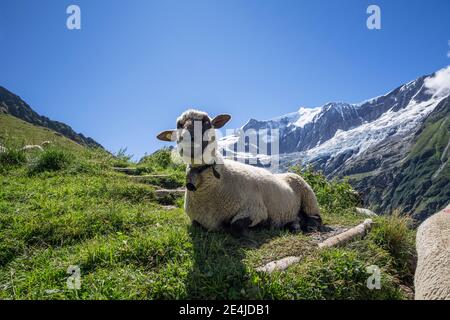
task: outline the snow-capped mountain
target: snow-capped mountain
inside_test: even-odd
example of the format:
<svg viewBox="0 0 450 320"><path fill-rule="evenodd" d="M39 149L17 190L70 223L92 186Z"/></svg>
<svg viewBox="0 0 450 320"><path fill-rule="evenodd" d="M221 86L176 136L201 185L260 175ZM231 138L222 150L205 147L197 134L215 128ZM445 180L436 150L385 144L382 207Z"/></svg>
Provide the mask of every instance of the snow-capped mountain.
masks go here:
<svg viewBox="0 0 450 320"><path fill-rule="evenodd" d="M242 127L242 131L268 129L278 129L280 133L279 151L281 156L301 152L301 157L305 162L310 162L318 158L331 158L343 153L348 154L351 150L354 155L362 152L372 145L378 143L387 137L396 134L407 132L423 121L424 117L432 111L439 101L444 98L440 96L433 96L424 85L425 76L400 87L385 95L357 104L352 104L340 102L334 102L328 103L321 107L309 109L302 107L296 112L265 121L259 121L252 119ZM242 132L221 140L223 148L228 148L232 153L235 143L244 137Z"/></svg>
<svg viewBox="0 0 450 320"><path fill-rule="evenodd" d="M437 107L448 102L450 93L450 66L429 76L423 76L381 96L355 104L340 102L331 102L316 108L301 108L295 112L272 119L263 121L252 119L233 135L221 139L219 143L226 154L238 159L255 157L262 166L274 157L280 158L280 166L283 171L295 163L309 163L321 170L329 177L350 176L363 173L372 177L382 162L371 159L376 158L396 159L395 165L400 165L407 157L416 140L417 133L421 131L426 121ZM257 142L248 137L262 130L272 131L277 128L279 135L279 151L274 153L269 146L269 152L248 152L249 150L240 150L237 146L247 138L247 145L253 146L253 150L260 150L251 144ZM355 169L357 163L370 158L376 165L370 164L364 169ZM410 205L402 207L410 211L415 207ZM449 124L448 115L444 112L445 123ZM450 140L447 135L450 131L446 130L444 139ZM394 208L385 205L383 210ZM450 201L450 194L447 199L441 200ZM446 176L448 170L443 170ZM369 199L365 194L363 199Z"/></svg>

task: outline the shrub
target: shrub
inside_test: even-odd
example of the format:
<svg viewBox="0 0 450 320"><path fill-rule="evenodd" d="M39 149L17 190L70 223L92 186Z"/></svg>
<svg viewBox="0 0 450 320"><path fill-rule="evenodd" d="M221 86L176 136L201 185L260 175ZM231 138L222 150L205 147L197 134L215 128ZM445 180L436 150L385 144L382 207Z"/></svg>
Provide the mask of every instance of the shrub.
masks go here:
<svg viewBox="0 0 450 320"><path fill-rule="evenodd" d="M180 161L174 160L171 149L167 148L163 148L148 156L143 157L139 162L137 168L138 174L157 174L157 176L147 178L148 183L159 186L163 188L170 188L168 189L177 188L183 186L185 182L185 174L186 166Z"/></svg>
<svg viewBox="0 0 450 320"><path fill-rule="evenodd" d="M167 148L164 148L159 150L148 156L143 157L139 162L139 167L149 172L152 172L164 170L183 172L183 174L185 170L185 166L181 161L173 161L173 155L171 149Z"/></svg>
<svg viewBox="0 0 450 320"><path fill-rule="evenodd" d="M119 150L114 156L113 166L116 167L128 167L130 164L133 157L133 155L129 154L127 154L127 148L120 148Z"/></svg>
<svg viewBox="0 0 450 320"><path fill-rule="evenodd" d="M29 168L29 173L32 174L51 171L58 171L67 168L72 161L72 155L65 151L60 149L50 148L40 153L37 157L33 162Z"/></svg>
<svg viewBox="0 0 450 320"><path fill-rule="evenodd" d="M8 147L5 152L1 152L0 155L0 166L8 167L9 166L17 166L26 163L27 159L24 151L19 148L15 147Z"/></svg>
<svg viewBox="0 0 450 320"><path fill-rule="evenodd" d="M320 206L326 209L326 210L337 211L357 206L360 201L358 194L346 180L342 181L328 181L326 177L321 173L316 171L310 166L303 168L298 165L291 168L291 171L302 176L307 183L311 186L315 193Z"/></svg>

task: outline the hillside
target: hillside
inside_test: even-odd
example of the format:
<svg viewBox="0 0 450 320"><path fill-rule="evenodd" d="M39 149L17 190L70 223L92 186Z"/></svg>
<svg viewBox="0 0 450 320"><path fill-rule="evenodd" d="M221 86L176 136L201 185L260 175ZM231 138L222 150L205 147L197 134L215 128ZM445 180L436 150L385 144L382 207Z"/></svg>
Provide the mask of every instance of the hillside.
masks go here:
<svg viewBox="0 0 450 320"><path fill-rule="evenodd" d="M0 153L0 299L227 299L231 298L270 299L403 299L411 297L412 277L414 266L414 232L409 228L407 219L396 216L376 218L376 225L368 237L341 248L319 250L316 244L330 234L293 235L283 230L268 230L252 231L246 239L236 239L225 233L204 231L191 225L182 209L183 199L180 195L161 194L160 190L180 188L184 181L184 166L172 163L169 150L162 150L144 159L139 164L131 163L125 154L114 157L101 150L70 148L51 146L41 153L23 154L9 146L9 153ZM345 183L327 182L324 176L305 169L302 174L310 182L318 196L325 223L339 231L362 222L366 217L357 213L354 208L358 201L353 190ZM269 275L256 272L255 268L266 262L289 255L302 256L301 262L285 271ZM381 290L369 290L366 286L366 266L378 265L382 271ZM75 291L66 286L68 266L79 266L81 271L81 288ZM33 138L24 136L25 141Z"/></svg>
<svg viewBox="0 0 450 320"><path fill-rule="evenodd" d="M0 114L8 114L31 124L47 128L59 133L64 136L80 144L92 147L101 148L103 147L101 145L91 138L87 137L80 133L76 133L71 127L61 122L51 120L48 118L37 113L24 101L18 96L9 91L0 85Z"/></svg>
<svg viewBox="0 0 450 320"><path fill-rule="evenodd" d="M7 114L0 114L0 141L8 143L12 140L23 145L39 145L45 141L49 141L61 147L75 151L80 151L84 149L83 146L50 129L43 127L33 125L15 117ZM0 142L0 146L4 144Z"/></svg>

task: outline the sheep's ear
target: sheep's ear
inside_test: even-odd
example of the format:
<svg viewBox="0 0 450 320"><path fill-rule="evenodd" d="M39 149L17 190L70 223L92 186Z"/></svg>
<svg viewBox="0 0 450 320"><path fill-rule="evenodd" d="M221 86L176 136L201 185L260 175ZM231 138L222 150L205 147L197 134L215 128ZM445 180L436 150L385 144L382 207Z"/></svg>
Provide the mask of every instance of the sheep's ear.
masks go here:
<svg viewBox="0 0 450 320"><path fill-rule="evenodd" d="M231 118L231 116L227 114L223 114L216 116L211 122L213 127L216 128L220 128L224 126Z"/></svg>
<svg viewBox="0 0 450 320"><path fill-rule="evenodd" d="M167 131L163 131L157 135L157 137L159 140L166 141L175 141L176 139L176 130L165 130Z"/></svg>

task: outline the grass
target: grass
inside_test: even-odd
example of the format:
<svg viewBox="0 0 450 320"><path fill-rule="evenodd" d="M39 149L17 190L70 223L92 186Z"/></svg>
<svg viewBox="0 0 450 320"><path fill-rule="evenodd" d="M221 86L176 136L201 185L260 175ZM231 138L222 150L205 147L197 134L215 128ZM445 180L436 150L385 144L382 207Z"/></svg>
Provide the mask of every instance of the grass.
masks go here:
<svg viewBox="0 0 450 320"><path fill-rule="evenodd" d="M4 143L5 141L9 142L13 141L25 145L39 145L45 141L49 141L61 148L77 152L84 152L84 147L54 131L43 127L38 127L10 115L0 113L0 142Z"/></svg>
<svg viewBox="0 0 450 320"><path fill-rule="evenodd" d="M413 276L415 268L415 237L414 233L410 232L411 226L413 222L411 218L407 216L403 216L396 212L395 211L393 215L377 220L378 226L373 232L369 234L369 239L375 244L389 253L393 260L393 264L400 278L410 283L413 283Z"/></svg>
<svg viewBox="0 0 450 320"><path fill-rule="evenodd" d="M377 217L375 227L369 236L344 247L319 251L311 237L303 234L294 235L282 230L268 230L252 231L247 239L239 240L220 232L208 232L192 226L182 208L182 199L178 198L169 209L155 195L155 187L180 187L184 181L184 166L171 160L170 150L164 149L134 165L125 155L114 157L102 151L55 146L41 153L26 154L26 161L20 161L13 166L2 163L3 169L0 174L0 299L289 299L406 299L407 295L403 287L412 287L412 271L406 266L414 259L413 232L401 216ZM365 217L357 214L354 208L359 199L347 183L329 182L320 174L297 168L317 193L325 223L330 225L353 226L363 221ZM256 272L255 268L269 261L290 255L302 256L301 262L285 271L267 275ZM369 275L365 267L375 264L381 268L381 290L369 290L365 283ZM111 169L119 163L124 167L136 167L141 175L160 175L150 181L132 179ZM67 287L68 269L72 264L81 268L81 288L75 291Z"/></svg>
<svg viewBox="0 0 450 320"><path fill-rule="evenodd" d="M6 151L0 153L0 165L3 167L11 167L18 166L27 162L26 156L24 152L18 148L14 146L9 146L9 148L5 150Z"/></svg>

